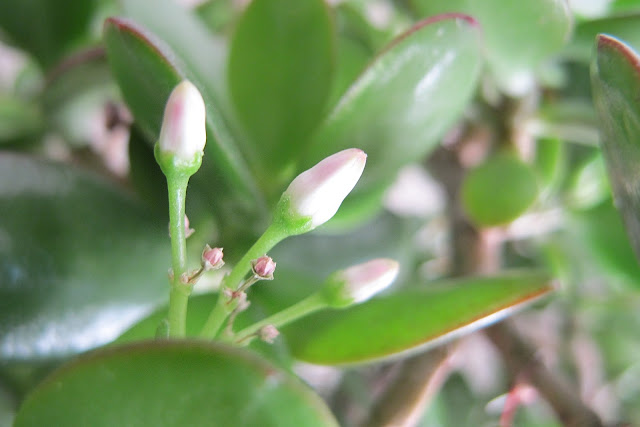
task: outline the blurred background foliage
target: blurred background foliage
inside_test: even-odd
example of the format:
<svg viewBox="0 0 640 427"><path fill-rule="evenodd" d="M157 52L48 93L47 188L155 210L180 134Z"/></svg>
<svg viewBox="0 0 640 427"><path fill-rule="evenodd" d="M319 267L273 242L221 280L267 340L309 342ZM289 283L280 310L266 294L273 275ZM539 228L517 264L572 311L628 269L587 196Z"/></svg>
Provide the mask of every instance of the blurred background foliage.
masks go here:
<svg viewBox="0 0 640 427"><path fill-rule="evenodd" d="M254 351L286 371L296 372L324 398L340 425L367 425L401 365L387 358L409 350L432 348L486 324L475 320L509 315L525 304L536 303L509 323L535 351L534 357L569 383L573 392L607 425L640 420L640 267L632 248L640 239L637 223L638 139L640 75L628 49L616 41L594 43L599 32L609 34L640 50L640 0L351 0L157 1L133 0L3 0L0 7L0 425L10 425L23 399L52 369L80 353L113 342L128 342L152 336L166 300L165 274L168 261L166 184L152 153L168 92L184 77L194 82L206 100L208 141L203 166L190 185L186 211L196 234L188 241L193 260L206 242L223 246L228 263L238 259L268 223L271 208L293 177L328 155L348 147L360 147L370 155L363 178L331 223L315 232L285 241L270 254L278 263L277 280L259 288L245 323L287 306L309 293L332 271L372 257L393 257L403 264L401 277L390 295L350 311L320 314L290 326L275 346L256 345ZM414 426L491 426L504 419L505 401L521 395L513 426L562 426L547 396L531 387L527 372L513 377L504 366L496 341L479 332L450 344L442 386ZM293 397L299 385L286 383L275 396L325 426L332 422L314 397ZM207 313L218 276L203 283L189 316L194 332ZM212 350L230 370L263 365L250 358L235 366L224 349ZM328 366L374 360L385 362L340 368L293 363L296 359ZM36 412L53 403L35 399L25 411ZM176 363L169 350L158 353L156 363ZM185 350L197 366L202 356L198 347ZM363 326L374 332L370 340L359 340ZM81 382L96 372L74 369ZM551 291L551 278L556 290L540 304L538 297ZM442 281L452 276L466 276L458 282ZM475 278L488 272L498 279ZM242 386L253 387L253 376Z"/></svg>

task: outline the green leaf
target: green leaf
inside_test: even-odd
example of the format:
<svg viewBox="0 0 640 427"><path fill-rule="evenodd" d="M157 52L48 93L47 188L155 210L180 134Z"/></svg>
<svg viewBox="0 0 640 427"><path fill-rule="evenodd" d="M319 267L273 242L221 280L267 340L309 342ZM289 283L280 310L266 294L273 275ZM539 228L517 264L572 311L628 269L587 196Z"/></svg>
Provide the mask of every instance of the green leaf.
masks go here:
<svg viewBox="0 0 640 427"><path fill-rule="evenodd" d="M398 38L381 53L344 95L319 131L302 167L306 169L329 155L346 148L355 147L363 149L368 155L367 166L357 186L341 207L338 216L345 215L374 195L380 201L383 189L391 183L401 166L417 161L434 148L438 141L459 117L469 102L475 90L481 64L478 40L480 36L476 22L465 16L456 15L423 21Z"/></svg>
<svg viewBox="0 0 640 427"><path fill-rule="evenodd" d="M465 211L471 221L480 226L493 226L507 223L517 218L535 201L538 194L538 188L536 176L532 168L521 160L516 155L509 153L499 153L491 157L484 163L468 172L463 181L461 192L462 203Z"/></svg>
<svg viewBox="0 0 640 427"><path fill-rule="evenodd" d="M166 223L116 188L91 175L79 171L67 165L58 165L9 154L1 154L0 159L0 256L0 358L6 361L43 359L70 355L108 342L143 315L166 295L168 290L166 273L169 262L169 246Z"/></svg>
<svg viewBox="0 0 640 427"><path fill-rule="evenodd" d="M159 135L164 106L173 87L184 78L191 80L201 92L207 108L207 143L202 167L192 180L193 185L201 188L201 194L206 195L210 203L215 203L215 214L224 221L231 221L239 217L246 222L248 216L254 214L263 207L262 197L258 195L257 187L231 135L223 108L224 101L216 74L220 72L223 53L218 40L209 35L200 21L172 3L163 0L161 4L157 4L143 22L159 33L172 39L159 39L157 35L126 19L111 18L105 22L104 40L110 65L127 103L132 111L138 125L149 141L155 142ZM130 0L126 2L129 13L137 17L143 14L137 1ZM164 9L159 17L155 9ZM148 5L145 1L145 13L149 11ZM181 31L179 25L190 31Z"/></svg>
<svg viewBox="0 0 640 427"><path fill-rule="evenodd" d="M640 257L640 219L638 215L640 211L640 180L638 176L640 161L640 109L637 97L640 90L640 59L634 51L622 42L610 36L598 35L596 53L593 59L591 71L594 102L599 117L602 140L602 147L616 207L620 211L636 255Z"/></svg>
<svg viewBox="0 0 640 427"><path fill-rule="evenodd" d="M533 70L544 60L560 49L569 38L572 28L572 16L566 0L522 0L505 2L504 0L412 0L419 12L429 15L453 12L466 13L478 20L482 28L485 51L489 66L495 77L495 81L502 89L511 94L518 95L528 89Z"/></svg>
<svg viewBox="0 0 640 427"><path fill-rule="evenodd" d="M390 296L375 299L342 311L328 311L309 316L282 329L295 357L311 363L333 365L359 363L388 358L412 350L424 350L486 326L511 314L525 305L537 300L552 290L550 279L546 274L531 272L516 272L495 277L467 278L400 291Z"/></svg>
<svg viewBox="0 0 640 427"><path fill-rule="evenodd" d="M44 123L42 115L38 108L34 105L18 98L10 97L0 97L0 146L37 135L42 130Z"/></svg>
<svg viewBox="0 0 640 427"><path fill-rule="evenodd" d="M611 200L608 199L589 210L576 212L572 215L571 228L579 242L583 242L585 246L592 252L595 259L602 269L609 275L620 278L626 283L637 288L640 287L640 267L632 249L622 221Z"/></svg>
<svg viewBox="0 0 640 427"><path fill-rule="evenodd" d="M297 379L243 350L216 344L192 341L155 341L97 351L63 367L47 379L25 400L16 417L15 427L52 425L77 426L81 425L104 426L203 426L207 425L250 426L338 426L329 410L319 397Z"/></svg>
<svg viewBox="0 0 640 427"><path fill-rule="evenodd" d="M628 44L636 49L640 48L640 34L637 30L640 23L640 13L637 12L632 14L609 17L583 22L576 26L572 40L563 52L564 55L572 59L588 62L591 58L594 41L599 33L604 33L625 40Z"/></svg>
<svg viewBox="0 0 640 427"><path fill-rule="evenodd" d="M3 0L0 4L0 26L10 37L15 44L32 54L45 69L54 64L77 43L88 38L91 20L99 3L99 0L86 0L78 2L68 2L60 0Z"/></svg>
<svg viewBox="0 0 640 427"><path fill-rule="evenodd" d="M251 2L238 23L232 42L229 60L229 86L234 104L247 132L252 139L250 154L253 158L261 181L269 183L276 180L274 187L279 190L285 182L277 182L290 176L281 176L282 169L296 162L308 139L309 135L322 119L333 77L335 43L332 22L327 4L322 0L262 0Z"/></svg>

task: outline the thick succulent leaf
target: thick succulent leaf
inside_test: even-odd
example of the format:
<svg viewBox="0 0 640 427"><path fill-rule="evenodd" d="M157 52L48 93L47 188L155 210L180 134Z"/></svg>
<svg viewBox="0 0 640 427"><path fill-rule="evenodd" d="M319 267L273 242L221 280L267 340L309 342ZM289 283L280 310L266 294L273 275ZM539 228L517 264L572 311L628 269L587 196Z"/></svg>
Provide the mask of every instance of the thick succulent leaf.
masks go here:
<svg viewBox="0 0 640 427"><path fill-rule="evenodd" d="M537 178L532 168L521 160L514 153L498 153L479 166L473 169L465 176L461 190L461 201L467 215L477 226L494 226L504 224L514 220L519 216L535 201L538 194Z"/></svg>
<svg viewBox="0 0 640 427"><path fill-rule="evenodd" d="M44 124L44 120L40 111L36 106L19 98L11 97L0 97L0 146L37 135L42 129Z"/></svg>
<svg viewBox="0 0 640 427"><path fill-rule="evenodd" d="M208 78L208 73L215 75L220 54L215 39L195 39L187 48L182 45L190 43L184 34L169 43L127 19L111 18L105 22L104 39L110 64L126 101L132 111L137 124L149 141L155 141L159 135L164 105L173 87L184 78L193 81L202 93L207 109L207 143L202 167L194 177L194 185L202 189L201 193L216 204L216 214L224 220L235 217L245 218L261 206L261 198L257 194L255 183L229 132L221 107L219 92L214 79ZM162 34L173 35L179 31L172 27L165 29L161 27ZM179 8L174 13L176 19L186 13ZM193 45L203 45L202 52L194 51ZM193 20L195 25L203 25L196 19L190 16L189 23ZM192 59L198 54L207 60ZM207 49L207 43L211 43L215 48ZM159 25L155 20L152 24Z"/></svg>
<svg viewBox="0 0 640 427"><path fill-rule="evenodd" d="M190 341L154 341L102 350L86 355L56 371L29 395L18 412L15 422L16 427L52 425L133 426L193 426L216 425L243 426L338 426L329 410L319 397L297 379L244 350L221 345Z"/></svg>
<svg viewBox="0 0 640 427"><path fill-rule="evenodd" d="M322 120L333 77L335 44L333 27L328 7L323 0L263 0L252 2L238 22L230 50L229 65L229 85L234 104L246 131L252 139L251 153L262 182L268 182L281 178L279 171L296 161L304 148L311 132ZM288 182L276 182L274 186L278 189Z"/></svg>
<svg viewBox="0 0 640 427"><path fill-rule="evenodd" d="M0 26L18 46L32 54L44 68L49 67L61 58L75 43L87 38L90 27L90 22L101 0L86 0L78 2L70 2L58 0L3 0L0 4Z"/></svg>
<svg viewBox="0 0 640 427"><path fill-rule="evenodd" d="M388 358L408 351L424 350L486 326L514 313L518 309L553 290L550 279L546 274L530 272L518 272L495 277L467 278L405 290L340 311L323 312L304 318L282 329L294 357L311 363L331 365L359 363Z"/></svg>
<svg viewBox="0 0 640 427"><path fill-rule="evenodd" d="M640 48L640 32L637 31L640 24L640 12L631 14L609 17L583 22L576 26L572 39L562 54L570 58L587 62L591 59L594 40L599 33L604 33L621 39L637 50Z"/></svg>
<svg viewBox="0 0 640 427"><path fill-rule="evenodd" d="M640 59L634 51L622 42L610 36L599 35L597 39L597 47L591 70L594 102L599 118L604 156L611 183L615 204L622 216L633 247L637 256L640 256L640 107L637 96L640 91Z"/></svg>
<svg viewBox="0 0 640 427"><path fill-rule="evenodd" d="M566 0L522 0L506 2L502 0L412 0L415 6L422 14L431 15L441 13L456 12L469 14L479 21L482 27L488 63L498 85L510 94L517 95L528 89L533 69L549 56L559 50L568 39L572 28L572 17Z"/></svg>
<svg viewBox="0 0 640 427"><path fill-rule="evenodd" d="M166 270L170 259L165 220L156 217L118 189L93 176L81 172L66 165L57 165L9 154L1 154L0 159L0 311L0 358L6 361L44 359L74 354L108 342L142 316L167 294Z"/></svg>
<svg viewBox="0 0 640 427"><path fill-rule="evenodd" d="M592 253L595 260L608 276L620 278L625 283L640 289L640 266L637 261L622 221L611 200L608 199L596 206L584 211L575 212L572 216L571 229L579 242L583 243L586 248Z"/></svg>
<svg viewBox="0 0 640 427"><path fill-rule="evenodd" d="M328 155L349 147L362 148L368 155L367 166L359 183L340 209L338 215L347 215L361 203L373 197L379 200L383 189L391 183L399 169L405 164L418 160L429 152L464 110L474 92L481 65L479 44L480 32L474 20L461 14L437 17L423 21L398 38L381 53L344 95L319 131L302 167L306 169Z"/></svg>

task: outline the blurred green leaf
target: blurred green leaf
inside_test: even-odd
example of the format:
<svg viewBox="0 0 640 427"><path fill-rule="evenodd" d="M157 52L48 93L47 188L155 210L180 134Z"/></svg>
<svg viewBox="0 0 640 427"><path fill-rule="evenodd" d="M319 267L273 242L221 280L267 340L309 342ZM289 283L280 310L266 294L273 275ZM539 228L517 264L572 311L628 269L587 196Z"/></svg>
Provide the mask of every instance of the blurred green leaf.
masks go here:
<svg viewBox="0 0 640 427"><path fill-rule="evenodd" d="M538 177L545 192L552 192L558 189L564 176L567 167L566 162L566 150L562 141L555 139L541 139L536 142L535 167Z"/></svg>
<svg viewBox="0 0 640 427"><path fill-rule="evenodd" d="M207 0L195 7L195 11L197 15L213 33L220 33L225 32L234 21L236 19L237 5L234 5L234 0Z"/></svg>
<svg viewBox="0 0 640 427"><path fill-rule="evenodd" d="M530 207L538 195L538 186L536 176L531 167L518 158L514 153L499 153L492 156L484 163L468 172L463 181L461 192L462 203L465 211L471 221L480 226L494 226L504 224L514 220Z"/></svg>
<svg viewBox="0 0 640 427"><path fill-rule="evenodd" d="M373 56L372 52L360 41L345 35L339 35L337 43L337 61L334 81L329 99L328 105L334 107L338 101L346 91L353 83L364 69Z"/></svg>
<svg viewBox="0 0 640 427"><path fill-rule="evenodd" d="M621 278L628 284L640 288L640 267L632 249L622 221L611 200L609 199L588 210L576 212L572 215L571 227L574 231L576 236L592 253L603 269L610 275Z"/></svg>
<svg viewBox="0 0 640 427"><path fill-rule="evenodd" d="M640 109L638 101L640 90L640 59L634 51L622 42L610 36L598 35L597 46L591 69L594 102L600 121L603 153L611 184L615 205L621 214L636 255L640 257L640 177L638 173L640 162Z"/></svg>
<svg viewBox="0 0 640 427"><path fill-rule="evenodd" d="M185 341L155 341L97 351L63 367L42 383L24 402L16 417L16 427L52 425L133 426L195 426L216 425L241 426L338 426L329 410L318 396L293 376L242 350L217 344Z"/></svg>
<svg viewBox="0 0 640 427"><path fill-rule="evenodd" d="M43 129L44 121L41 113L38 107L32 103L13 97L0 97L0 146L37 135Z"/></svg>
<svg viewBox="0 0 640 427"><path fill-rule="evenodd" d="M264 187L279 190L289 178L290 167L296 162L311 132L322 119L333 78L335 49L334 30L328 7L323 0L262 0L251 2L238 23L231 46L229 61L229 84L233 101L246 131L253 140L248 153ZM282 176L283 168L287 175Z"/></svg>
<svg viewBox="0 0 640 427"><path fill-rule="evenodd" d="M455 12L469 14L480 22L485 44L485 53L491 70L498 85L509 94L518 95L528 89L533 69L552 54L558 51L569 38L572 27L572 17L566 0L522 0L505 2L504 0L412 0L418 12L427 15Z"/></svg>
<svg viewBox="0 0 640 427"><path fill-rule="evenodd" d="M33 55L45 69L53 65L76 44L89 38L91 20L101 0L87 0L71 2L63 0L3 0L0 4L0 26L10 37L15 44Z"/></svg>
<svg viewBox="0 0 640 427"><path fill-rule="evenodd" d="M577 25L570 43L566 47L562 54L572 59L586 62L590 61L592 53L594 41L599 33L604 33L624 40L631 46L636 49L640 48L640 32L637 31L640 24L640 12L636 13L609 17L583 22Z"/></svg>
<svg viewBox="0 0 640 427"><path fill-rule="evenodd" d="M31 360L64 357L108 342L142 316L167 294L166 268L169 263L169 244L164 220L155 216L118 189L97 178L64 165L57 165L7 153L0 155L0 305L0 356L4 361Z"/></svg>
<svg viewBox="0 0 640 427"><path fill-rule="evenodd" d="M483 277L467 278L428 285L401 291L386 297L377 298L341 311L328 311L309 316L286 327L282 331L295 357L311 363L332 365L358 363L387 358L412 350L421 350L438 345L467 333L481 328L510 315L518 309L552 291L550 280L547 274L532 272L517 272L494 277Z"/></svg>
<svg viewBox="0 0 640 427"><path fill-rule="evenodd" d="M359 204L373 196L380 200L383 189L391 183L399 169L408 163L418 161L432 149L463 112L474 93L481 66L481 60L478 40L480 36L477 25L468 17L456 15L435 18L421 22L390 44L347 91L319 131L302 167L307 168L323 158L345 148L355 147L363 149L368 155L367 166L357 186L343 204L337 216L349 215Z"/></svg>

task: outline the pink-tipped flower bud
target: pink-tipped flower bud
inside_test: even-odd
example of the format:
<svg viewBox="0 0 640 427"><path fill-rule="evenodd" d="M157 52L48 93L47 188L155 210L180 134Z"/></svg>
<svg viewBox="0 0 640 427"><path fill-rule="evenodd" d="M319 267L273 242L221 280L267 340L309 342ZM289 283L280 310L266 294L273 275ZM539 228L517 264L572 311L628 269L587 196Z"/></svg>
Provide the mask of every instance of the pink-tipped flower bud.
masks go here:
<svg viewBox="0 0 640 427"><path fill-rule="evenodd" d="M324 159L310 169L297 176L291 183L281 198L277 212L281 214L285 223L297 228L290 232L297 234L309 231L324 223L333 217L343 201L354 187L362 174L365 166L367 155L360 149L351 148L336 153ZM308 219L301 228L300 219Z"/></svg>
<svg viewBox="0 0 640 427"><path fill-rule="evenodd" d="M390 259L380 258L350 267L344 270L338 271L330 276L323 291L329 305L335 307L345 307L354 304L364 302L393 283L399 272L399 263Z"/></svg>
<svg viewBox="0 0 640 427"><path fill-rule="evenodd" d="M213 270L221 268L224 264L223 257L223 248L212 248L207 244L204 249L202 253L202 265L205 271Z"/></svg>
<svg viewBox="0 0 640 427"><path fill-rule="evenodd" d="M255 276L262 280L273 280L273 274L276 268L276 264L271 257L265 255L251 262L253 272Z"/></svg>
<svg viewBox="0 0 640 427"><path fill-rule="evenodd" d="M171 93L166 104L158 145L160 153L164 155L172 155L185 162L191 163L202 156L206 141L205 114L205 105L199 90L190 82L186 80L176 86Z"/></svg>
<svg viewBox="0 0 640 427"><path fill-rule="evenodd" d="M279 336L279 332L275 326L273 325L267 325L263 327L262 327L259 332L259 336L261 340L270 344L272 344L277 336Z"/></svg>

